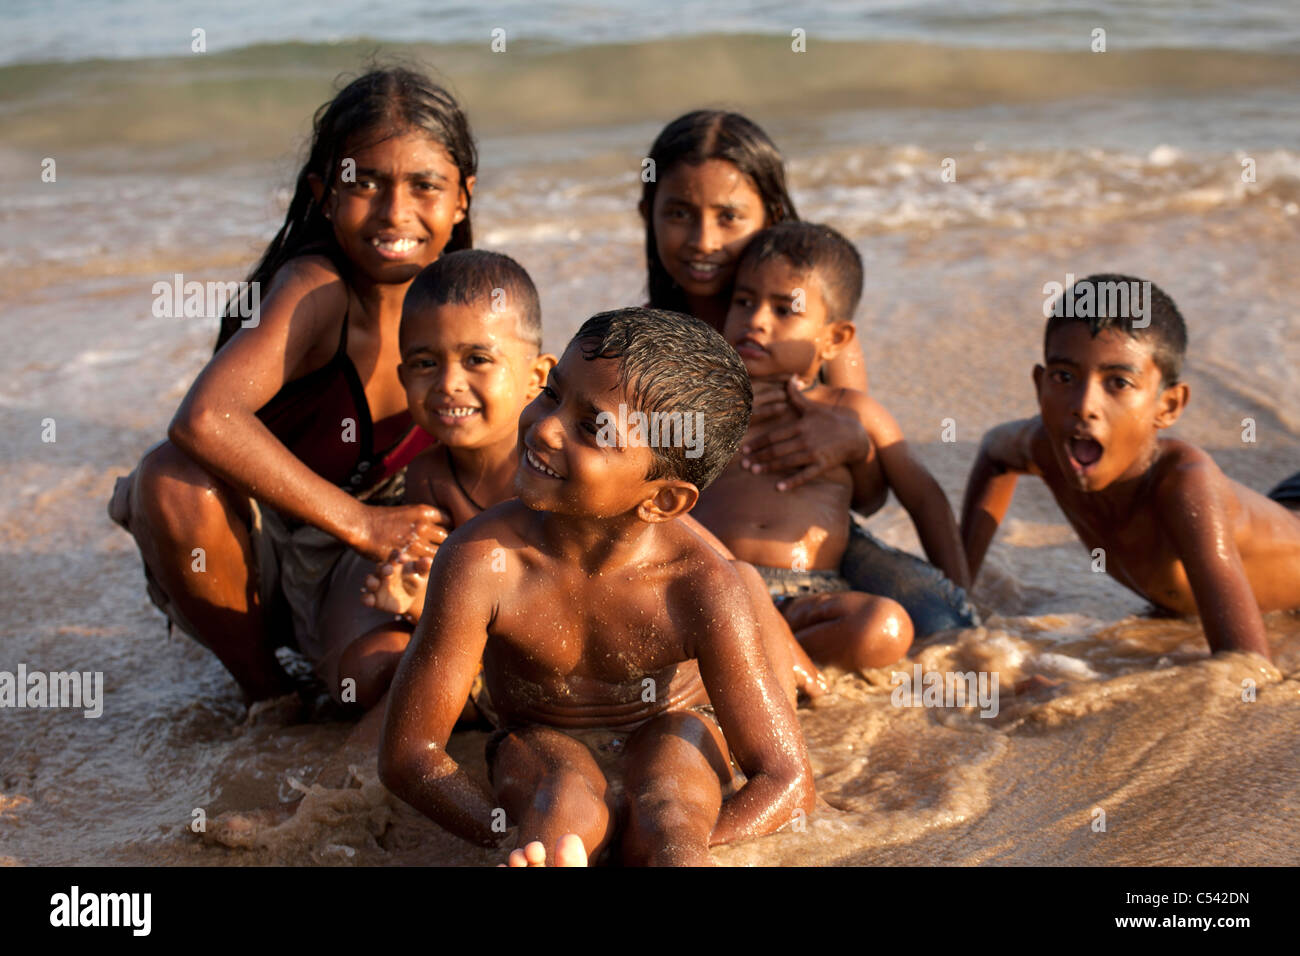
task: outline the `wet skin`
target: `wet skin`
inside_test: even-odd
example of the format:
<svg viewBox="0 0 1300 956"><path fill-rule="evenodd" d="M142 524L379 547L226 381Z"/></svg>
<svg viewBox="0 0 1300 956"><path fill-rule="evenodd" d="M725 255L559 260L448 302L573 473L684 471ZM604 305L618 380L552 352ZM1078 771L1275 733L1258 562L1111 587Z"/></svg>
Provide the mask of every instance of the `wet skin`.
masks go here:
<svg viewBox="0 0 1300 956"><path fill-rule="evenodd" d="M794 713L763 653L748 591L733 565L679 520L698 497L693 484L669 479L646 481L652 450L641 446L607 447L598 443L596 413L626 403L613 360L587 361L571 347L551 374L549 384L519 419L518 499L497 505L458 530L439 550L430 575L428 601L440 611L422 618L393 684L380 759L381 778L393 792L453 832L489 846L499 841L491 826L495 807L502 806L518 828L517 847L539 839L547 847L572 831L594 856L619 836L624 860L648 863L708 863L708 846L777 830L814 802L811 771ZM494 704L514 730L501 742L494 766L495 794L483 792L445 752L446 743L481 662ZM619 728L629 735L616 769L602 768L575 734L595 728ZM727 747L749 779L724 802ZM710 699L719 725L689 709ZM623 798L616 799L606 771L621 776Z"/></svg>
<svg viewBox="0 0 1300 956"><path fill-rule="evenodd" d="M398 372L414 422L441 442L415 459L407 469L405 502L436 506L447 532L480 513L476 505L489 506L514 496L519 411L539 392L555 359L517 336L517 312L510 308L494 311L487 300L479 304L408 304L401 330L401 362ZM376 704L386 690L411 634L410 624L394 621L394 614L408 614L413 621L423 607L430 557L394 551L377 568L373 560L349 556L322 618L326 644L338 658L322 667L328 687L338 697L342 677L356 680L356 703L365 710ZM456 463L454 475L447 461L448 453Z"/></svg>
<svg viewBox="0 0 1300 956"><path fill-rule="evenodd" d="M783 474L755 473L745 467L741 453L703 494L694 514L742 560L769 567L838 570L848 540L851 505L868 514L880 508L892 486L913 518L928 553L950 576L964 584L965 564L950 506L936 482L911 455L893 418L875 401L858 392L815 385L792 397L795 404L816 400L852 407L868 424L873 443L870 458L850 468L841 465L790 491L778 488ZM851 322L828 322L821 282L815 273L797 270L782 258L743 268L737 280L724 334L745 363L756 388L795 376L802 381L814 381L820 365L839 352L855 335ZM852 592L796 598L783 604L783 613L814 661L859 669L882 666L900 658L911 642L911 623L903 609L888 599ZM803 292L802 311L795 311L795 289Z"/></svg>
<svg viewBox="0 0 1300 956"><path fill-rule="evenodd" d="M662 173L654 198L653 209L641 209L642 218L653 223L657 251L667 273L683 289L691 313L721 331L728 311L737 263L750 237L769 225L763 201L753 182L732 163L722 159L710 159L698 164L679 162ZM827 378L831 385L867 391L866 367L860 347L854 341L827 364Z"/></svg>
<svg viewBox="0 0 1300 956"><path fill-rule="evenodd" d="M417 457L407 469L406 502L434 505L448 519L447 530L461 526L490 506L515 497L519 414L540 391L555 360L517 337L515 313L509 310L494 314L486 302L475 305L443 305L407 312L403 327L401 376L414 420L443 444ZM357 703L369 707L385 690L409 638L409 626L392 621L398 613L414 624L424 607L429 559L394 553L378 567L355 560L337 590L340 595L351 594L355 586L363 589L362 605L331 595L327 628L338 633L341 644L364 632L365 638L350 648L338 673L358 680ZM750 568L737 567L751 590L768 656L792 702L797 689L815 697L825 689L824 679L796 642L782 619L773 612L761 582ZM733 558L723 545L688 516L679 519L729 559Z"/></svg>
<svg viewBox="0 0 1300 956"><path fill-rule="evenodd" d="M288 690L288 681L275 659L269 635L278 625L265 620L257 595L248 534L247 497L254 497L285 515L319 527L375 561L399 547L428 555L444 535L437 510L423 505L384 509L365 505L310 470L281 444L255 415L283 386L325 365L336 350L345 313L350 316L346 350L361 378L374 420L380 424L403 411L407 400L396 374L401 301L412 277L441 253L456 222L463 220L474 181L463 182L445 149L421 133L405 133L352 152L357 165L356 183L337 183L326 198L323 182L312 181L351 268L346 278L324 257L301 257L282 267L264 294L259 325L241 330L205 367L180 406L168 432L169 441L147 455L136 472L132 490L133 532L147 564L178 608L198 629L197 639L218 655L251 700ZM191 573L191 549L205 549L206 573ZM412 248L393 248L399 238Z"/></svg>
<svg viewBox="0 0 1300 956"><path fill-rule="evenodd" d="M1184 383L1166 387L1144 341L1110 329L1092 339L1085 324L1072 323L1056 331L1048 343L1046 363L1033 371L1042 414L1032 419L1004 424L987 433L969 480L963 512L963 538L972 570L977 571L989 544L1010 503L1018 473L1041 476L1086 548L1105 550L1106 573L1162 609L1184 615L1200 614L1211 651L1242 650L1269 656L1261 612L1300 607L1300 518L1280 505L1226 477L1207 453L1182 441L1159 438L1159 431L1173 425L1187 404L1190 390Z"/></svg>
<svg viewBox="0 0 1300 956"><path fill-rule="evenodd" d="M694 514L735 551L742 561L787 568L796 549L807 555L808 569L837 569L847 542L850 505L865 515L877 511L892 489L912 518L929 559L959 585L968 578L955 520L942 489L909 449L894 418L878 403L863 393L816 384L790 395L792 406L815 401L847 408L865 423L871 446L870 456L850 467L834 467L797 488L781 490L785 475L746 468L743 450L704 495ZM819 366L856 336L851 322L827 322L826 307L817 274L800 272L780 258L741 271L724 335L737 349L757 389L775 386L793 376L801 382L814 382ZM803 312L792 311L794 289L804 290Z"/></svg>

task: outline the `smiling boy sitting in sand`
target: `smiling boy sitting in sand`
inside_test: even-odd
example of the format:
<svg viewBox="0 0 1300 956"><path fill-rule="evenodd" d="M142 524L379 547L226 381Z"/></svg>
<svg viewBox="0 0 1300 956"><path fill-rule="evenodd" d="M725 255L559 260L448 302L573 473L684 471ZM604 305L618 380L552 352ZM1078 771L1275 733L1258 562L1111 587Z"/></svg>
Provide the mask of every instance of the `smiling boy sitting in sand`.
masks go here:
<svg viewBox="0 0 1300 956"><path fill-rule="evenodd" d="M710 846L776 831L813 807L812 771L794 712L765 657L747 589L735 567L680 520L733 454L748 422L751 394L744 367L722 338L698 320L644 308L597 315L583 326L552 372L547 386L519 419L518 499L502 503L458 529L440 549L429 577L428 600L439 612L423 616L393 683L380 758L381 779L393 792L443 826L482 845L498 844L506 817L519 828L516 846L553 845L574 833L593 857L617 842L624 863L708 864ZM480 669L502 723L487 750L493 793L484 792L446 753L446 742ZM705 440L701 456L688 458L684 448L601 441L601 425L617 415L620 402L635 411L704 414ZM734 792L733 758L747 778Z"/></svg>
<svg viewBox="0 0 1300 956"><path fill-rule="evenodd" d="M1183 319L1173 301L1154 284L1125 275L1096 275L1080 280L1066 293L1073 308L1054 307L1044 335L1045 364L1033 369L1041 415L995 427L986 434L968 482L962 518L963 538L972 574L976 573L1012 498L1019 473L1042 477L1087 549L1104 552L1106 573L1165 611L1201 617L1211 651L1249 651L1270 657L1261 612L1300 607L1300 517L1270 499L1227 478L1207 453L1182 441L1158 437L1160 431L1174 424L1188 403L1189 385L1178 381L1187 340Z"/></svg>

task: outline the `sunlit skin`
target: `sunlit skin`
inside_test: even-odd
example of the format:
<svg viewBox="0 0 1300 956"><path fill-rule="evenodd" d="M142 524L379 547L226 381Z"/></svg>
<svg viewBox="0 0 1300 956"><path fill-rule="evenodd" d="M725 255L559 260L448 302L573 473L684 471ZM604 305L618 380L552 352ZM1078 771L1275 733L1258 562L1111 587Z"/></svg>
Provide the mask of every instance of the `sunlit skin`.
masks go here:
<svg viewBox="0 0 1300 956"><path fill-rule="evenodd" d="M869 514L880 508L892 486L914 520L930 558L959 583L965 577L965 563L950 506L935 480L911 455L893 418L877 403L861 393L814 384L792 395L792 405L815 400L852 407L868 423L873 447L868 459L852 468L840 465L790 491L777 489L782 473L755 473L744 467L741 453L703 494L694 514L742 560L768 567L837 571L848 542L850 506ZM784 381L793 374L802 382L815 382L818 369L854 339L853 323L828 320L822 282L815 271L800 271L780 257L758 264L747 264L738 275L723 334L741 357L755 384ZM814 661L859 670L884 666L900 658L910 645L913 627L905 611L892 600L856 592L795 598L783 603L781 611Z"/></svg>
<svg viewBox="0 0 1300 956"><path fill-rule="evenodd" d="M691 313L721 332L730 306L732 284L739 257L754 234L769 225L762 198L750 179L728 160L712 159L697 164L677 163L663 173L656 190L652 209L641 206L641 216L653 226L657 252L668 274L682 287ZM828 468L862 460L870 453L864 424L846 411L816 402L802 404L795 419L774 427L773 422L786 415L791 405L785 389L794 390L788 379L783 389L780 383L756 388L751 423L767 427L753 429L744 449L748 466L758 472L768 468L787 473L783 487L794 488L823 474ZM867 391L867 376L860 348L854 340L827 364L827 379L832 385Z"/></svg>
<svg viewBox="0 0 1300 956"><path fill-rule="evenodd" d="M708 864L708 846L775 831L813 806L812 774L794 712L765 658L747 590L734 567L680 520L699 496L691 483L667 478L649 481L652 450L643 446L609 447L597 442L597 415L630 401L618 384L615 360L586 361L572 345L552 372L547 386L519 418L518 499L498 505L462 527L440 548L430 574L428 600L440 613L423 615L393 683L380 758L380 777L393 792L449 830L485 845L498 844L492 810L502 806L515 829L516 849L537 841L547 848L574 833L593 858L617 839L624 863ZM481 663L494 704L513 731L500 742L493 767L494 793L488 794L449 757L444 748ZM611 730L628 734L613 764L598 765L583 736ZM748 780L726 799L728 748ZM708 700L716 707L717 723L691 709Z"/></svg>
<svg viewBox="0 0 1300 956"><path fill-rule="evenodd" d="M490 301L466 304L409 304L402 328L402 361L398 371L414 421L442 443L418 456L407 468L405 502L434 506L445 518L444 528L448 531L479 513L475 503L487 507L513 496L519 411L539 392L555 359L518 336L515 309L492 310ZM322 666L326 683L338 697L342 677L355 680L355 703L364 710L374 706L385 692L410 636L410 625L393 621L396 614L413 623L422 607L431 557L395 550L377 565L359 556L346 558L324 614L325 644L339 655ZM447 462L449 453L455 464L454 476ZM470 496L461 493L457 477Z"/></svg>
<svg viewBox="0 0 1300 956"><path fill-rule="evenodd" d="M710 159L698 164L676 163L662 176L654 197L653 217L657 251L666 271L682 287L693 314L720 330L726 313L727 299L739 256L750 237L768 224L762 198L749 179L733 164L723 159Z"/></svg>
<svg viewBox="0 0 1300 956"><path fill-rule="evenodd" d="M1261 612L1300 607L1300 517L1260 494L1227 478L1205 451L1158 434L1175 423L1188 403L1187 384L1165 384L1144 340L1108 328L1093 339L1085 323L1071 323L1055 331L1047 343L1045 362L1033 371L1041 415L994 428L985 437L968 482L962 521L963 542L974 574L1010 504L1019 473L1042 477L1087 550L1104 552L1106 573L1164 610L1185 615L1200 614L1211 651L1238 650L1270 656Z"/></svg>
<svg viewBox="0 0 1300 956"><path fill-rule="evenodd" d="M456 222L464 218L474 179L463 182L445 149L424 134L407 132L354 150L356 183L311 181L350 265L345 278L325 256L303 256L284 265L262 297L260 323L241 330L204 368L175 415L166 442L143 459L132 486L133 526L144 559L179 610L196 626L198 640L217 654L251 700L286 692L291 687L266 637L275 624L264 620L252 564L247 499L252 496L289 518L315 525L375 561L399 548L430 555L443 536L444 517L426 504L394 508L367 506L311 470L274 437L255 415L284 385L326 365L337 349L344 316L348 315L347 353L360 377L377 430L406 408L406 395L396 373L401 302L413 275L440 255ZM207 572L191 574L191 550L204 548ZM397 239L413 240L409 249L391 247Z"/></svg>
<svg viewBox="0 0 1300 956"><path fill-rule="evenodd" d="M435 506L447 519L447 530L461 526L486 508L515 496L519 415L528 403L540 392L556 359L518 338L515 311L508 309L495 313L489 300L474 304L407 307L403 328L401 376L414 421L439 439L443 445L417 457L408 468L405 501ZM365 631L366 638L352 644L339 671L358 680L357 703L368 707L387 686L409 636L409 628L390 619L397 614L414 624L423 610L431 557L394 552L376 567L357 560L342 577L342 593L360 580L363 605L383 615L331 603L332 616L326 626L346 640ZM824 680L779 617L773 615L760 582L746 578L755 596L764 645L791 699L797 690L815 697L824 690ZM724 547L688 515L680 519L730 560Z"/></svg>

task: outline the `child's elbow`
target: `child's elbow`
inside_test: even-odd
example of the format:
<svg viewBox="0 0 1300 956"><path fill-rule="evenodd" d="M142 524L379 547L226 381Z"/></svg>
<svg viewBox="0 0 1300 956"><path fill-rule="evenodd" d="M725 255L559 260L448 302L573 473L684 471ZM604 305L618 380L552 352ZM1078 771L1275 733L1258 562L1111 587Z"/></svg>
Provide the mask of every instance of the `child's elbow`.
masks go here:
<svg viewBox="0 0 1300 956"><path fill-rule="evenodd" d="M415 771L410 760L386 745L380 748L378 759L378 773L380 781L390 792L403 799L411 780L414 778Z"/></svg>
<svg viewBox="0 0 1300 956"><path fill-rule="evenodd" d="M176 447L192 457L201 446L203 438L211 427L211 413L201 406L186 402L179 408L168 427L167 438Z"/></svg>
<svg viewBox="0 0 1300 956"><path fill-rule="evenodd" d="M792 763L783 775L786 779L786 789L791 807L810 813L815 808L816 796L814 774L810 763L806 757L797 763Z"/></svg>

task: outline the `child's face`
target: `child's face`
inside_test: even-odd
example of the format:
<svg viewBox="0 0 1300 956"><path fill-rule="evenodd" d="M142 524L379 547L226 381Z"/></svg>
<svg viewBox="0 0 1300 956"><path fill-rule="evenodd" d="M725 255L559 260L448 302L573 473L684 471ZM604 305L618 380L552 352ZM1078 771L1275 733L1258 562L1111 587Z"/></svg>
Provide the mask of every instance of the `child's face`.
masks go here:
<svg viewBox="0 0 1300 956"><path fill-rule="evenodd" d="M417 307L417 314L404 316L402 354L399 376L405 388L409 408L415 423L445 444L460 448L478 448L513 437L522 408L540 392L553 357L537 354L534 348L516 335L516 310L509 308L494 312L487 301L464 305L451 304Z"/></svg>
<svg viewBox="0 0 1300 956"><path fill-rule="evenodd" d="M697 165L678 163L659 181L651 211L658 254L668 274L691 296L703 298L727 294L734 275L735 264L748 239L767 224L762 198L747 177L727 160L711 159Z"/></svg>
<svg viewBox="0 0 1300 956"><path fill-rule="evenodd" d="M1042 421L1061 471L1082 491L1100 491L1115 482L1138 477L1145 471L1155 453L1158 431L1174 423L1188 398L1185 384L1162 388L1162 378L1147 343L1118 330L1106 329L1093 338L1086 323L1072 322L1057 329L1047 342L1046 365L1035 366L1034 374Z"/></svg>
<svg viewBox="0 0 1300 956"><path fill-rule="evenodd" d="M806 380L813 378L822 364L837 353L854 335L852 323L828 323L822 283L815 271L797 269L784 259L777 257L761 263L748 263L738 273L723 332L725 339L736 349L753 379L781 377L796 375Z"/></svg>
<svg viewBox="0 0 1300 956"><path fill-rule="evenodd" d="M344 181L344 170L334 170L334 185L323 209L333 225L335 236L350 261L377 283L402 283L410 280L424 267L436 260L449 240L454 226L465 218L473 177L462 185L457 168L445 148L422 133L408 132L358 150L348 158L355 161L355 182ZM319 201L324 185L312 180Z"/></svg>
<svg viewBox="0 0 1300 956"><path fill-rule="evenodd" d="M602 411L616 422L620 402L632 410L631 400L618 383L618 361L607 359L585 360L577 342L571 344L552 370L543 392L527 406L519 418L520 465L516 474L516 490L522 502L532 509L585 517L607 518L627 514L657 496L662 486L683 486L692 490L687 511L697 497L690 483L645 479L652 467L653 450L643 444L601 442Z"/></svg>

